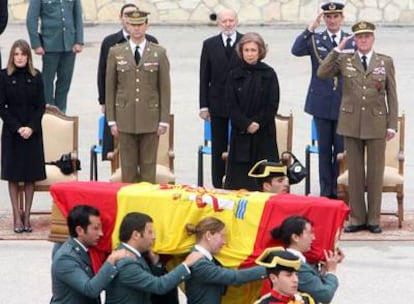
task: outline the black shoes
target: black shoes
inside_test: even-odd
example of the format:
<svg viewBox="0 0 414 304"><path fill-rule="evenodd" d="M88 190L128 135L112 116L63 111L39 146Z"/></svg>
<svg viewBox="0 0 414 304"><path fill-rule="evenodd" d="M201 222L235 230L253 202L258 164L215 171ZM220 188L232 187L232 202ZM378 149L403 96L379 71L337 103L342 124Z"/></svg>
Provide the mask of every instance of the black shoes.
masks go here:
<svg viewBox="0 0 414 304"><path fill-rule="evenodd" d="M344 228L344 233L352 233L360 231L367 230L372 233L377 234L382 233L382 230L379 225L368 225L362 224L364 225L349 225Z"/></svg>
<svg viewBox="0 0 414 304"><path fill-rule="evenodd" d="M345 227L343 231L346 233L352 233L364 230L368 229L366 228L368 227L364 224L362 225L349 225Z"/></svg>
<svg viewBox="0 0 414 304"><path fill-rule="evenodd" d="M372 233L377 234L382 233L382 230L379 225L367 225L367 229Z"/></svg>

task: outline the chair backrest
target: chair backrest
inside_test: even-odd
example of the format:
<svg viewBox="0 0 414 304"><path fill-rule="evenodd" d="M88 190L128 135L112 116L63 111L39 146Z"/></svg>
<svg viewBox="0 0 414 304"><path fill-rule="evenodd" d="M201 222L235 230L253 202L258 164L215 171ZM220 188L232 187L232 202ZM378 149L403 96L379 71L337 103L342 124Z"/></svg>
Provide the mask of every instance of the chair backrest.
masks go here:
<svg viewBox="0 0 414 304"><path fill-rule="evenodd" d="M293 124L293 117L291 112L289 116L285 116L277 114L275 117L276 129L277 144L278 148L280 154L285 151L289 151L292 152L292 146Z"/></svg>
<svg viewBox="0 0 414 304"><path fill-rule="evenodd" d="M99 117L98 126L98 144L101 145L102 145L104 136L104 131L105 117L106 116L102 115Z"/></svg>
<svg viewBox="0 0 414 304"><path fill-rule="evenodd" d="M170 168L171 171L174 172L174 158L170 156L173 153L174 149L174 115L170 114L169 120L169 124L168 133L161 136L160 135L157 157L157 164L160 164Z"/></svg>
<svg viewBox="0 0 414 304"><path fill-rule="evenodd" d="M311 125L311 145L313 146L317 145L318 139L316 128L316 124L315 123L314 118L312 118Z"/></svg>
<svg viewBox="0 0 414 304"><path fill-rule="evenodd" d="M404 114L398 118L398 131L393 139L387 142L386 146L385 157L385 165L391 167L399 169L399 173L403 175L403 167L401 164L400 160L404 152L405 128L405 116Z"/></svg>
<svg viewBox="0 0 414 304"><path fill-rule="evenodd" d="M45 161L49 162L58 160L62 155L70 152L77 153L78 151L78 116L67 116L59 111L56 107L51 106L47 106L42 119L42 126L43 138Z"/></svg>

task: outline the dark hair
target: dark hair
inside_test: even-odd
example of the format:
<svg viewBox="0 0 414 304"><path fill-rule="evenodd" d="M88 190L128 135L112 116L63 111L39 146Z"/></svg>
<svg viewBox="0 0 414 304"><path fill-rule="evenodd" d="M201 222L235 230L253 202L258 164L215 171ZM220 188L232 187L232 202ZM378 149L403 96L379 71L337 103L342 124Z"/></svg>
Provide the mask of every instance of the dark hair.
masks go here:
<svg viewBox="0 0 414 304"><path fill-rule="evenodd" d="M128 4L124 4L121 8L120 13L120 17L122 17L125 9L131 7L138 9L138 8L135 4L131 3L126 3Z"/></svg>
<svg viewBox="0 0 414 304"><path fill-rule="evenodd" d="M293 234L300 236L303 232L307 223L312 224L308 219L302 216L295 215L287 218L283 221L281 225L272 229L270 233L271 233L272 238L281 240L283 244L287 247L291 244L291 238Z"/></svg>
<svg viewBox="0 0 414 304"><path fill-rule="evenodd" d="M69 231L71 237L77 237L78 235L76 231L76 227L79 226L86 232L88 227L90 223L90 216L100 216L100 214L99 210L94 207L87 205L77 205L70 210L67 219L67 223Z"/></svg>
<svg viewBox="0 0 414 304"><path fill-rule="evenodd" d="M130 239L133 232L137 231L142 235L145 230L146 224L151 222L152 224L153 220L149 215L142 213L136 212L133 212L129 213L124 217L120 226L119 234L119 238L121 242L126 242Z"/></svg>
<svg viewBox="0 0 414 304"><path fill-rule="evenodd" d="M16 67L14 61L14 54L17 48L18 48L22 51L23 55L27 55L27 63L26 65L30 74L34 77L37 73L33 65L33 62L31 50L30 46L27 41L23 39L19 39L14 42L10 50L8 62L7 67L7 74L10 75L16 70Z"/></svg>
<svg viewBox="0 0 414 304"><path fill-rule="evenodd" d="M253 42L258 46L259 53L259 57L258 59L259 61L265 58L267 52L266 45L263 39L258 33L253 32L249 32L245 34L244 34L236 46L236 51L239 57L239 58L243 60L243 46L248 43Z"/></svg>
<svg viewBox="0 0 414 304"><path fill-rule="evenodd" d="M217 218L211 217L207 217L203 219L196 225L190 224L188 224L184 227L189 235L195 234L197 242L201 240L203 235L208 231L209 231L214 234L215 233L220 232L225 226L224 222Z"/></svg>

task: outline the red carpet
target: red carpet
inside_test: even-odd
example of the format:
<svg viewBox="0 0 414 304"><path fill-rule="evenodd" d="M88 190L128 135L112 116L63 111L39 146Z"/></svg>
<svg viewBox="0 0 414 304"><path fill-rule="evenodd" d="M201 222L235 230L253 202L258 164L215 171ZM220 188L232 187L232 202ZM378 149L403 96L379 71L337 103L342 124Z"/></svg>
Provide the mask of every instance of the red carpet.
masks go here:
<svg viewBox="0 0 414 304"><path fill-rule="evenodd" d="M366 231L348 234L342 234L341 241L414 241L414 211L409 211L405 213L405 220L401 229L398 228L397 218L392 216L381 216L381 225L383 230L383 234L372 234ZM50 229L50 215L31 215L31 221L33 232L31 233L25 233L17 234L13 232L13 221L11 213L7 212L0 212L0 240L47 240Z"/></svg>

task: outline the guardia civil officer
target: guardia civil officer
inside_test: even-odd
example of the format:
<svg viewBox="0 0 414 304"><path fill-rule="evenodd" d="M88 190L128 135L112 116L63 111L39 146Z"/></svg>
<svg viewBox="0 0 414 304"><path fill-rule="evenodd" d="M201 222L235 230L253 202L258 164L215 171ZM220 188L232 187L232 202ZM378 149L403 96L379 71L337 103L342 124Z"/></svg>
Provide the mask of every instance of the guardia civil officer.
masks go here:
<svg viewBox="0 0 414 304"><path fill-rule="evenodd" d="M305 104L305 112L313 116L316 127L318 139L319 156L319 173L320 195L326 197L337 198L337 179L339 171L337 160L337 154L343 151L343 140L341 136L336 133L340 101L342 93L342 79L339 75L328 79L319 79L316 74L320 63L334 47L338 45L343 38L350 35L341 29L344 18L343 12L344 6L343 1L324 1L321 6L321 11L305 30L296 39L291 49L292 54L299 57L304 56L309 56L312 68L312 73ZM327 27L321 32L316 31L320 24L322 18ZM353 52L353 45L350 40L346 48Z"/></svg>

